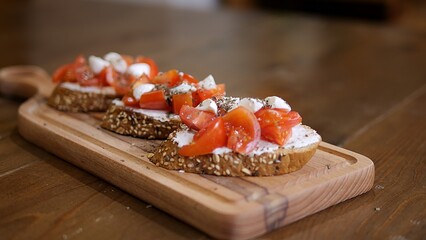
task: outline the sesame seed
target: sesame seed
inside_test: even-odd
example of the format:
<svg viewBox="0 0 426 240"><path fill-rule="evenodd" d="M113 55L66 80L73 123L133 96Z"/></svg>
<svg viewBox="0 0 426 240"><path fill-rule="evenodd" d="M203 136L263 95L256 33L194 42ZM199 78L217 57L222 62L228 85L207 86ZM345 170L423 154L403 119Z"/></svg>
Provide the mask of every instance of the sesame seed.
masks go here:
<svg viewBox="0 0 426 240"><path fill-rule="evenodd" d="M251 175L251 171L249 169L245 168L244 167L241 171L247 175Z"/></svg>

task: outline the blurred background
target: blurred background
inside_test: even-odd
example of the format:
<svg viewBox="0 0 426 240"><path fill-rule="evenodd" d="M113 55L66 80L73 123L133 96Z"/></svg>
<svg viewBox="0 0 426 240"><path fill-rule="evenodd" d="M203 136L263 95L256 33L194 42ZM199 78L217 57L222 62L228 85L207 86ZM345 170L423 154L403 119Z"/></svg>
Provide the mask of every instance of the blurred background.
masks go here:
<svg viewBox="0 0 426 240"><path fill-rule="evenodd" d="M111 51L133 55L140 54L155 58L161 70L176 68L202 79L212 73L217 82L226 82L227 94L235 96L252 96L261 98L272 95L281 96L303 115L305 123L317 129L329 143L341 144L355 131L380 115L424 84L426 77L426 1L414 0L263 0L77 0L73 1L57 0L3 0L0 4L0 67L21 64L30 64L39 66L51 73L57 66L71 61L80 53L87 55L93 54L102 56Z"/></svg>

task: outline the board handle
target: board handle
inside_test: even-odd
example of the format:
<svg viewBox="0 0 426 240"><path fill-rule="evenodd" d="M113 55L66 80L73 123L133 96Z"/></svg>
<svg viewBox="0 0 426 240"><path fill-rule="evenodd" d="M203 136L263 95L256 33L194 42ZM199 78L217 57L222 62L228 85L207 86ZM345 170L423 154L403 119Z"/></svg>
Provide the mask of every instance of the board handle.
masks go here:
<svg viewBox="0 0 426 240"><path fill-rule="evenodd" d="M32 96L37 93L43 97L47 98L51 93L54 87L53 83L51 82L49 74L41 68L36 66L13 66L0 69L0 93L6 95L10 95L28 98Z"/></svg>

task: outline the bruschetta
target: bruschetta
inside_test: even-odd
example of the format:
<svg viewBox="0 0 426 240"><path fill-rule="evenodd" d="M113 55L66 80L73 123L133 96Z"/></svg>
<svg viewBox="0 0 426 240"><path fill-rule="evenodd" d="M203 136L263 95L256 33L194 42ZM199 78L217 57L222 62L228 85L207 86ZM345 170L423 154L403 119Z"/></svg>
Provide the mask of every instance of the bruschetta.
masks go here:
<svg viewBox="0 0 426 240"><path fill-rule="evenodd" d="M307 126L301 124L302 118L297 112L291 110L290 106L281 98L274 96L262 100L253 98L238 98L228 97L208 99L202 102L197 107L183 106L180 111L180 117L183 124L179 129L171 133L155 152L149 156L150 161L156 165L171 170L178 170L193 173L223 176L267 176L278 175L293 172L303 167L314 154L321 140L320 135L314 130Z"/></svg>
<svg viewBox="0 0 426 240"><path fill-rule="evenodd" d="M48 100L48 105L62 111L74 112L106 111L114 98L121 97L129 90L132 83L143 76L150 77L156 76L158 72L158 68L156 64L152 59L140 56L135 58L127 55L123 55L113 52L106 54L103 58L91 56L87 59L81 55L76 58L72 63L66 64L58 68L53 75L53 82L58 84Z"/></svg>
<svg viewBox="0 0 426 240"><path fill-rule="evenodd" d="M166 139L170 133L177 129L181 122L179 115L182 106L196 106L204 100L216 96L222 96L226 93L224 84L216 84L214 78L210 75L203 80L199 81L191 75L173 69L155 76L151 79L147 78L141 78L132 85L132 89L121 99L114 100L102 120L101 127L120 134L149 139Z"/></svg>

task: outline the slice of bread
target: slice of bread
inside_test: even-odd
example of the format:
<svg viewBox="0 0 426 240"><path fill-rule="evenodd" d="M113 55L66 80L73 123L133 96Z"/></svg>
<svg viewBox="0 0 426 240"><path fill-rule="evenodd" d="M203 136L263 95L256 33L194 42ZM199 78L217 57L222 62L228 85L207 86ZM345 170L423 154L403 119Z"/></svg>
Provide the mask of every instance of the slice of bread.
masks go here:
<svg viewBox="0 0 426 240"><path fill-rule="evenodd" d="M80 87L79 85L70 83L62 83L57 86L49 98L47 104L52 107L56 109L61 111L72 112L102 112L107 110L113 99L117 97L114 91L111 87L97 88L99 87Z"/></svg>
<svg viewBox="0 0 426 240"><path fill-rule="evenodd" d="M202 174L208 174L220 176L270 176L283 174L292 172L302 168L312 157L321 141L321 137L314 130L307 126L303 125L299 125L293 128L293 135L283 147L263 141L259 145L253 154L243 155L235 152L225 151L213 151L216 153L192 157L185 157L178 154L179 147L176 137L179 131L189 131L186 129L179 130L172 133L148 159L156 165L171 170L182 170L186 172Z"/></svg>
<svg viewBox="0 0 426 240"><path fill-rule="evenodd" d="M180 119L178 115L155 110L147 110L128 107L123 105L121 101L115 99L101 121L101 127L117 133L119 134L148 139L165 139L174 131L178 128L181 123Z"/></svg>

